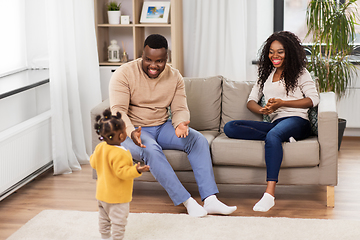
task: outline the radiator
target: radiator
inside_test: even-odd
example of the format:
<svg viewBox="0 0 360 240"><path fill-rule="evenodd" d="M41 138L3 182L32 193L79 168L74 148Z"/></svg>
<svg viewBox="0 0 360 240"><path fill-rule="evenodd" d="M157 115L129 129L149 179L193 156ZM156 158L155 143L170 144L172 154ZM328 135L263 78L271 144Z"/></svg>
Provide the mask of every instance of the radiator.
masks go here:
<svg viewBox="0 0 360 240"><path fill-rule="evenodd" d="M0 200L1 200L15 191L20 187L33 179L40 174L48 169L52 166L51 135L51 114L49 110L37 116L8 129L0 132Z"/></svg>

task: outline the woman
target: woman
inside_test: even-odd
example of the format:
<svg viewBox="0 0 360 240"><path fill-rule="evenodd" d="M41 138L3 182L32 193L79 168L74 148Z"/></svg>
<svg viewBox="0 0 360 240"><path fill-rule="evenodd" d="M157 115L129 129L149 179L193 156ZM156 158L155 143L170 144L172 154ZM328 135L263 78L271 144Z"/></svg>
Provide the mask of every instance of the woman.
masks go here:
<svg viewBox="0 0 360 240"><path fill-rule="evenodd" d="M306 58L304 50L298 37L290 32L282 31L272 34L264 43L259 62L258 74L259 78L257 82L254 86L248 98L247 106L252 112L269 116L272 122L267 122L240 120L230 121L224 127L225 134L230 138L253 140L261 140L265 141L265 158L267 170L267 188L262 198L257 202L253 208L254 211L259 211L266 212L275 205L275 189L282 160L283 155L282 142L305 139L310 135L311 127L307 114L308 108L316 106L319 102L319 96L315 84L306 68ZM263 107L258 104L263 95L267 104Z"/></svg>

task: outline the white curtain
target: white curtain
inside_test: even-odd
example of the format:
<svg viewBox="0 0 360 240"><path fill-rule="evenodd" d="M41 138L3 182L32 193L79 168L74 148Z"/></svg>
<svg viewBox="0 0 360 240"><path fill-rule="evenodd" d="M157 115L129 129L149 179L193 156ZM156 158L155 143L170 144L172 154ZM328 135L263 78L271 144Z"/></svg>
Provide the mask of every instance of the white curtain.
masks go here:
<svg viewBox="0 0 360 240"><path fill-rule="evenodd" d="M81 170L80 164L88 163L89 155L91 152L91 142L90 109L101 102L100 82L99 71L94 23L94 1L84 0L46 0L47 14L47 22L49 57L50 81L51 106L52 110L52 137L54 168L54 174L59 174L70 173L75 170Z"/></svg>
<svg viewBox="0 0 360 240"><path fill-rule="evenodd" d="M184 53L184 76L193 77L204 77L216 75L222 75L233 80L244 81L246 77L247 20L247 7L246 0L183 0L183 17Z"/></svg>

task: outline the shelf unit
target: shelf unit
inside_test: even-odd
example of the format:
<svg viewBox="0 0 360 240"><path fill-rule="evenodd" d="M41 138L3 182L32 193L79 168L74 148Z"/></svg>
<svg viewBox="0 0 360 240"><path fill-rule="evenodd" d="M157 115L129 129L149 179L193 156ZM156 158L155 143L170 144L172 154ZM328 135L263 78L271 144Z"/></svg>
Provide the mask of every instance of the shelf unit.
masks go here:
<svg viewBox="0 0 360 240"><path fill-rule="evenodd" d="M107 61L107 48L110 44L111 39L117 40L118 44L123 52L123 43L129 56L129 60L135 59L141 57L145 38L152 33L158 33L163 35L167 38L171 52L171 65L183 74L183 60L182 9L182 0L170 0L170 6L169 23L140 23L141 12L144 0L116 0L119 4L121 1L121 15L130 15L130 24L126 25L119 24L117 25L108 24L106 4L108 3L108 0L94 0L95 12L95 22L99 61L100 66L117 66L123 63L115 63Z"/></svg>

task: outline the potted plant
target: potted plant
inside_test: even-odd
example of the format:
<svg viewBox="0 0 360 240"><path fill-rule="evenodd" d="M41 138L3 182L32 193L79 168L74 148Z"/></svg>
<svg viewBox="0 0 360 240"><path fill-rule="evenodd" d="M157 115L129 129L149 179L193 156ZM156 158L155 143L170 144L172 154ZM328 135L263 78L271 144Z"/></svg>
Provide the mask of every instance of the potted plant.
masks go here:
<svg viewBox="0 0 360 240"><path fill-rule="evenodd" d="M120 12L121 3L118 4L116 1L111 1L107 4L107 8L108 18L109 24L119 24L120 22L121 10Z"/></svg>
<svg viewBox="0 0 360 240"><path fill-rule="evenodd" d="M313 72L317 80L317 85L320 92L332 91L336 93L339 99L345 95L346 89L351 83L352 79L357 75L356 69L353 63L349 60L349 56L353 53L355 48L354 42L355 38L356 12L355 0L349 0L344 3L339 3L333 0L325 1L311 0L308 5L306 15L308 31L306 36L312 35L313 39L313 45L307 48L311 54L308 66L309 72ZM346 123L346 119L339 119L339 150Z"/></svg>

